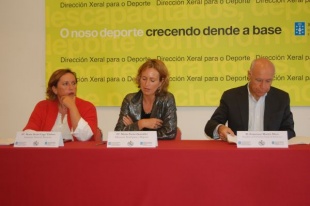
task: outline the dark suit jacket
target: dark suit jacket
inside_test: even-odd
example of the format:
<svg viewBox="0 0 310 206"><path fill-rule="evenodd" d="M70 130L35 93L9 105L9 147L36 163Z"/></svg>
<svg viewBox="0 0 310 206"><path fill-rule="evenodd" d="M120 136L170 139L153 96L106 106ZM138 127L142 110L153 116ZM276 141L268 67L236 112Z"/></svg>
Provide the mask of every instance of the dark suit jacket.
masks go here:
<svg viewBox="0 0 310 206"><path fill-rule="evenodd" d="M228 121L228 126L234 131L235 135L237 131L248 131L249 107L248 92L247 85L236 88L230 89L224 92L221 98L219 107L215 111L211 118L207 123L205 127L205 133L209 136L213 138L213 132L218 124L223 124L225 125ZM290 101L289 94L277 88L271 87L265 99L264 124L264 131L287 131L289 139L295 136L293 116L290 107Z"/></svg>

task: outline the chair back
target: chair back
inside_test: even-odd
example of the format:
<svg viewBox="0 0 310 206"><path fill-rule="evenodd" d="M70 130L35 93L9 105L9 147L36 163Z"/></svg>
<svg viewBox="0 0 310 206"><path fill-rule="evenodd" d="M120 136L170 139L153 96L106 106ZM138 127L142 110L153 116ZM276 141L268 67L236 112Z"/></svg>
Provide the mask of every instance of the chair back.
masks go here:
<svg viewBox="0 0 310 206"><path fill-rule="evenodd" d="M94 135L94 140L97 142L101 142L103 137L103 135L101 129L98 127L95 134Z"/></svg>
<svg viewBox="0 0 310 206"><path fill-rule="evenodd" d="M175 140L181 140L182 133L179 127L177 127L177 131L176 135Z"/></svg>

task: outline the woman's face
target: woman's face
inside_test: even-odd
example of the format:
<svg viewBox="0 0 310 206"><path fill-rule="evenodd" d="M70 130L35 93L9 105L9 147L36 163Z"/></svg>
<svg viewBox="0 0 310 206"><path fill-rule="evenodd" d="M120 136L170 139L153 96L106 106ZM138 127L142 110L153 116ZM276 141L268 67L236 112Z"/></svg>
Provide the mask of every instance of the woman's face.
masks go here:
<svg viewBox="0 0 310 206"><path fill-rule="evenodd" d="M143 94L147 96L151 96L155 95L156 92L159 87L161 86L162 82L161 80L160 82L160 77L159 73L156 69L152 68L147 68L141 73L140 84L140 89L142 90Z"/></svg>
<svg viewBox="0 0 310 206"><path fill-rule="evenodd" d="M74 75L70 73L66 73L60 78L58 82L57 87L53 86L53 92L60 98L63 96L76 96L77 86L76 80Z"/></svg>

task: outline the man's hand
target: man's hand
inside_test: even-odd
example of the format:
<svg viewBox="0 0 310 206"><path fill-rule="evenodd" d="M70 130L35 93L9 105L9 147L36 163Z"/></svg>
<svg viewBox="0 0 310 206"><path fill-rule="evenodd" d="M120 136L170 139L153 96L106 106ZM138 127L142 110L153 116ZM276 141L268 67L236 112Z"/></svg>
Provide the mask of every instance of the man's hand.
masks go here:
<svg viewBox="0 0 310 206"><path fill-rule="evenodd" d="M222 126L219 126L218 131L219 136L221 140L226 141L227 141L227 134L229 134L235 136L234 132L228 127L224 125L220 125Z"/></svg>

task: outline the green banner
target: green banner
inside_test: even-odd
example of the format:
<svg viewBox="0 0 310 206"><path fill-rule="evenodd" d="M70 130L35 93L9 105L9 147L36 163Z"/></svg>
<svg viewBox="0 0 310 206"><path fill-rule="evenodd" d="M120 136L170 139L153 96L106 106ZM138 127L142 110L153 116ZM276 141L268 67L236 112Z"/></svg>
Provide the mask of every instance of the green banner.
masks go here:
<svg viewBox="0 0 310 206"><path fill-rule="evenodd" d="M156 58L165 62L170 73L170 85L169 90L175 95L177 106L217 106L222 93L226 89L246 84L247 80L247 74L251 61L259 57L266 57L273 61L276 67L276 74L273 85L288 92L291 97L291 106L310 106L310 0L195 0L181 0L169 1L165 0L149 1L73 1L46 0L46 82L54 70L61 68L70 68L78 74L78 96L92 102L97 106L119 106L127 93L134 92L138 89L133 80L140 65L148 58Z"/></svg>

